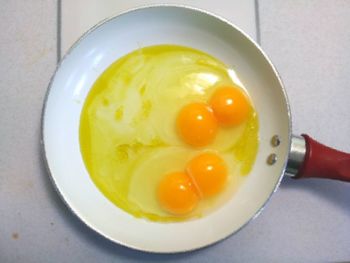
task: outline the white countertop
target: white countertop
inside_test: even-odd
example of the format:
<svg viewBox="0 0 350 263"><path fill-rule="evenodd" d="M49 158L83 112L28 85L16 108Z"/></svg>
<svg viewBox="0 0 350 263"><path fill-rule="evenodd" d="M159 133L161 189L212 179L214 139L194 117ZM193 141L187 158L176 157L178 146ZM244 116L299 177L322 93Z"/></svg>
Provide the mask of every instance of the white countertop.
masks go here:
<svg viewBox="0 0 350 263"><path fill-rule="evenodd" d="M53 189L40 154L40 117L43 100L49 80L56 66L57 52L57 2L53 0L41 1L2 0L0 15L0 109L2 113L0 120L0 262L162 262L166 261L201 262L289 262L350 261L350 184L326 180L311 180L297 181L285 178L277 192L261 215L237 234L224 241L205 249L189 253L170 255L156 255L134 251L114 244L99 236L85 226L67 209ZM350 1L316 0L298 1L259 0L261 42L262 46L277 67L284 81L289 97L292 110L294 134L305 132L328 145L350 152Z"/></svg>

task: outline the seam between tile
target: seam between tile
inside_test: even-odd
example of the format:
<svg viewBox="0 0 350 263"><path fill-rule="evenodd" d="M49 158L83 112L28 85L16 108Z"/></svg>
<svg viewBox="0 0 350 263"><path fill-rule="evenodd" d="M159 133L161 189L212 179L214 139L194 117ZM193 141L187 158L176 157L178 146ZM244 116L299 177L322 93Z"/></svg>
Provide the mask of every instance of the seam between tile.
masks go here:
<svg viewBox="0 0 350 263"><path fill-rule="evenodd" d="M61 29L62 9L62 2L61 0L57 0L57 33L56 37L57 39L56 43L57 49L57 54L56 61L58 64L61 58Z"/></svg>
<svg viewBox="0 0 350 263"><path fill-rule="evenodd" d="M255 17L256 33L256 39L259 45L261 45L261 39L260 22L259 5L259 0L255 0L255 6L254 4L255 10Z"/></svg>

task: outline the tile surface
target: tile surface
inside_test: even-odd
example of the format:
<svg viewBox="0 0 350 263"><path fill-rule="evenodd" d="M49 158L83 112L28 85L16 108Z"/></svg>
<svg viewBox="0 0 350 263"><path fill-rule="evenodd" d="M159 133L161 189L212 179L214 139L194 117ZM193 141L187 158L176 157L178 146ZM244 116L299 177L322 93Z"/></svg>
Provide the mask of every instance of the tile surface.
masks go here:
<svg viewBox="0 0 350 263"><path fill-rule="evenodd" d="M208 10L229 20L234 23L254 38L256 37L255 4L254 0L247 0L243 1L237 0L218 0L214 1L210 0L171 0L173 1L165 0L160 1L158 0L130 0L126 1L104 0L61 0L62 4L61 35L61 48L63 53L85 32L97 23L107 18L130 9L131 9L141 6L155 4L168 4L187 5L202 9Z"/></svg>
<svg viewBox="0 0 350 263"><path fill-rule="evenodd" d="M202 250L189 253L172 255L153 255L130 250L114 244L100 237L86 227L72 215L55 193L49 180L40 156L40 114L47 85L56 63L56 1L43 1L0 0L1 8L0 17L0 109L2 113L0 123L0 262L187 262L297 262L350 261L350 204L350 185L345 183L315 180L296 181L286 178L262 214L239 233L218 244ZM280 71L290 98L295 133L306 132L323 142L350 152L350 114L350 58L348 48L350 44L350 2L337 0L295 1L259 0L262 45Z"/></svg>
<svg viewBox="0 0 350 263"><path fill-rule="evenodd" d="M289 97L293 120L293 130L295 134L306 133L326 144L350 153L350 54L349 50L350 42L350 1L328 1L324 0L302 1L286 0L288 1L262 0L260 4L260 14L261 44L278 69L284 82ZM280 223L280 236L273 241L273 247L277 250L276 254L290 260L303 261L343 261L350 260L350 201L350 184L320 180L309 180L302 181L284 180L271 205L271 218L276 225Z"/></svg>

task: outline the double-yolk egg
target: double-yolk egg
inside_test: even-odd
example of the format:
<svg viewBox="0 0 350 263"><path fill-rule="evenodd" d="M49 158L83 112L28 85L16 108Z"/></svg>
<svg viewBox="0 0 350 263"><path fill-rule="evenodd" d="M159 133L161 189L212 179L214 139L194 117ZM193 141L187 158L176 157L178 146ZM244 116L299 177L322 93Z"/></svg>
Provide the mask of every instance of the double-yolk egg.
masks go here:
<svg viewBox="0 0 350 263"><path fill-rule="evenodd" d="M203 52L186 47L170 45L162 45L142 48L128 54L110 65L95 82L87 97L81 114L80 131L81 153L88 173L98 189L112 202L121 209L136 217L146 218L153 221L169 222L201 217L221 206L233 196L253 166L258 147L258 119L252 102L242 86L241 82L236 82L237 76L233 70L215 58Z"/></svg>
<svg viewBox="0 0 350 263"><path fill-rule="evenodd" d="M223 159L213 153L204 153L193 158L187 165L186 172L174 172L167 175L163 178L159 185L158 192L159 201L163 209L175 215L188 214L195 208L199 200L199 199L213 196L219 193L224 187L226 183L228 174L226 165Z"/></svg>
<svg viewBox="0 0 350 263"><path fill-rule="evenodd" d="M231 126L238 125L247 120L251 110L251 106L247 97L242 90L236 87L230 87L227 86L223 87L219 87L213 95L210 101L210 105L203 103L192 103L182 108L177 118L177 128L180 135L187 144L194 146L203 146L207 145L213 141L217 133L218 125L224 126Z"/></svg>

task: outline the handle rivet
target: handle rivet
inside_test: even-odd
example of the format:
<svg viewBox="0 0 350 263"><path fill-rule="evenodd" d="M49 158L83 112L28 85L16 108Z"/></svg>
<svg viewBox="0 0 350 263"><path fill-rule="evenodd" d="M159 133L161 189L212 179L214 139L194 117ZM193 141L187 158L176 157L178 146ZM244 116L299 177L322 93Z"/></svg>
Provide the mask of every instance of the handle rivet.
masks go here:
<svg viewBox="0 0 350 263"><path fill-rule="evenodd" d="M274 148L275 147L279 146L281 142L279 137L278 135L274 135L271 139L271 144Z"/></svg>
<svg viewBox="0 0 350 263"><path fill-rule="evenodd" d="M267 159L267 164L272 165L276 163L277 159L277 155L273 153L269 155Z"/></svg>

